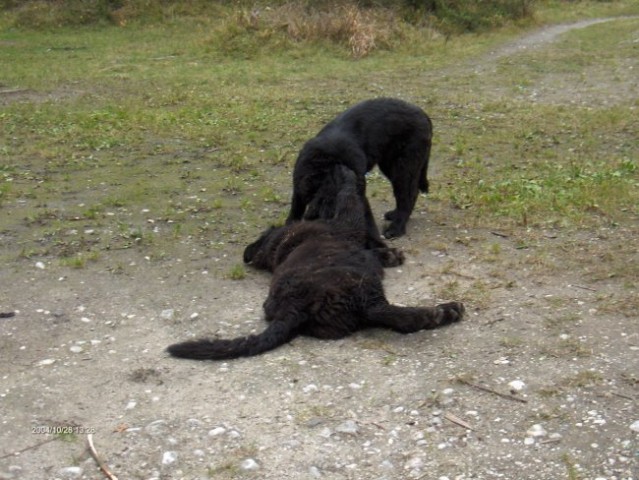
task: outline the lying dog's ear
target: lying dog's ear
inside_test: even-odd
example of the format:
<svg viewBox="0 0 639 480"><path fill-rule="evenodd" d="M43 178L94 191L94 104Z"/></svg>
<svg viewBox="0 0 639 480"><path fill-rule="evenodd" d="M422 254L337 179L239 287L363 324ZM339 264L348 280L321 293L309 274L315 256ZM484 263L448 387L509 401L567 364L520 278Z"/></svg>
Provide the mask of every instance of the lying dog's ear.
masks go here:
<svg viewBox="0 0 639 480"><path fill-rule="evenodd" d="M258 243L260 242L259 240L247 246L244 251L243 255L243 259L244 263L248 264L251 263L259 247Z"/></svg>
<svg viewBox="0 0 639 480"><path fill-rule="evenodd" d="M275 227L271 227L263 232L258 239L254 242L250 244L245 248L243 256L243 261L248 264L253 262L256 256L260 253L271 234L275 229Z"/></svg>
<svg viewBox="0 0 639 480"><path fill-rule="evenodd" d="M265 237L261 236L260 238L246 247L243 254L243 259L244 263L248 264L252 262L260 248L264 242Z"/></svg>

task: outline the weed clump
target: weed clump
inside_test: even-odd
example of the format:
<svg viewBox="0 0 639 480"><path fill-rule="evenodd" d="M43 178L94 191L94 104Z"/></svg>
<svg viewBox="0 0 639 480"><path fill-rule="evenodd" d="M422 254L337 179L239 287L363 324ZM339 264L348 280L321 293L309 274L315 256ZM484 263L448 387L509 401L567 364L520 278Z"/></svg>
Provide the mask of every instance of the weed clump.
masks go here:
<svg viewBox="0 0 639 480"><path fill-rule="evenodd" d="M239 264L236 264L231 267L227 274L227 278L231 279L232 280L243 280L246 276L246 270L243 265Z"/></svg>

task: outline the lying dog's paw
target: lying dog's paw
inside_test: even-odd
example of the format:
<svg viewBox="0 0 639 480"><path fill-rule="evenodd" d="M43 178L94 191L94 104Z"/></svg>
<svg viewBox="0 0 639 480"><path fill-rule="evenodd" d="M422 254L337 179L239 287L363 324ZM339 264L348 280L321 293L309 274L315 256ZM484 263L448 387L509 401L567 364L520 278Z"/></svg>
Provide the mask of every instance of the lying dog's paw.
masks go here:
<svg viewBox="0 0 639 480"><path fill-rule="evenodd" d="M377 250L378 256L383 267L387 268L392 267L401 266L404 262L404 255L402 251L396 248L386 248Z"/></svg>
<svg viewBox="0 0 639 480"><path fill-rule="evenodd" d="M384 238L389 239L397 238L405 235L406 231L405 226L400 225L393 222L383 231Z"/></svg>
<svg viewBox="0 0 639 480"><path fill-rule="evenodd" d="M459 321L463 318L465 311L464 305L460 302L451 302L437 305L437 308L441 310L443 315L442 322L440 323L451 323Z"/></svg>

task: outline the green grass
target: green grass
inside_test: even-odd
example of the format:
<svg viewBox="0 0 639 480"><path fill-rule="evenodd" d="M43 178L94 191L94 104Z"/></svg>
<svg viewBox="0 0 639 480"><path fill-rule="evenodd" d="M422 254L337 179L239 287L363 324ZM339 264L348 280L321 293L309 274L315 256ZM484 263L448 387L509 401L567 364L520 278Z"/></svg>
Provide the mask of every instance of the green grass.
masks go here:
<svg viewBox="0 0 639 480"><path fill-rule="evenodd" d="M232 280L241 280L245 278L246 276L246 270L243 265L239 264L234 264L229 271L227 276Z"/></svg>
<svg viewBox="0 0 639 480"><path fill-rule="evenodd" d="M82 269L90 261L107 261L101 252L136 249L153 259L178 257L180 249L222 249L227 245L245 245L269 224L283 221L291 190L291 167L302 144L336 114L357 101L376 96L398 96L422 105L435 121L435 140L431 166L432 192L425 203L443 212L458 212L459 224L504 228L538 227L587 228L596 225L616 226L637 218L639 199L637 99L614 104L574 105L569 101L533 102L518 93L536 88L552 73L577 76L603 67L614 70L613 87L627 81L625 66L635 58L637 20L626 20L572 32L559 39L556 49L542 49L497 65L498 74L487 81L458 67L485 53L518 32L514 26L479 35L444 36L410 26L397 41L355 61L345 46L320 42L285 42L274 33L262 41L246 28L235 31L235 46L219 47L235 20L225 12L222 19L177 17L159 24L102 25L38 30L6 28L0 32L0 90L8 92L0 95L0 232L4 238L0 258L4 261L43 256L58 257L63 265ZM581 3L590 15L636 12L632 2ZM370 195L377 210L391 200L387 183L372 177ZM546 3L540 17L559 19L568 10ZM235 276L233 259L228 259L220 273Z"/></svg>

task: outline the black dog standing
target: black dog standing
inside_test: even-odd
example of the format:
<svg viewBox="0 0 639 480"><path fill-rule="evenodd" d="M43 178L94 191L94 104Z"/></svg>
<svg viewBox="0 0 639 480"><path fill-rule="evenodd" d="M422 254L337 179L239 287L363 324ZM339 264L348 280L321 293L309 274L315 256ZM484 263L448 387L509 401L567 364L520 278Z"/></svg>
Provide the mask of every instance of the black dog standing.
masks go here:
<svg viewBox="0 0 639 480"><path fill-rule="evenodd" d="M293 174L293 195L287 223L302 219L331 218L334 213L335 192L325 191L331 189L330 175L335 164L343 164L356 173L358 191L365 204L370 247L380 246L380 236L369 205L365 197L365 174L376 165L391 182L397 207L384 215L391 223L384 231L384 237L391 238L402 236L406 231L406 224L414 208L419 191L428 192L427 172L432 140L432 122L421 108L401 100L389 98L379 98L362 102L345 111L330 122L313 138L304 145L296 161Z"/></svg>

